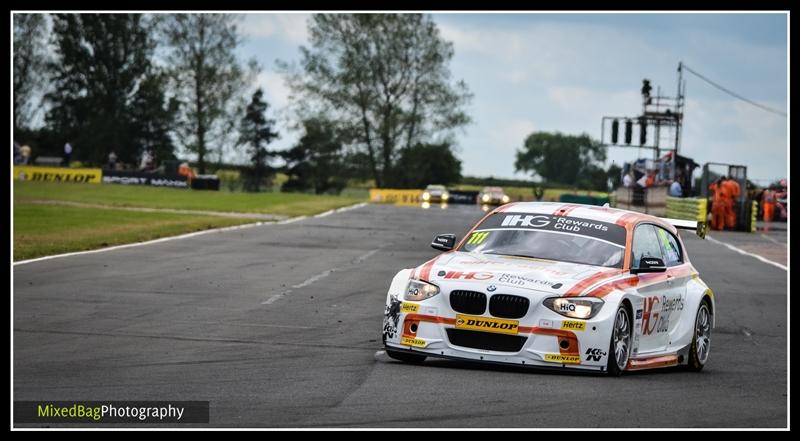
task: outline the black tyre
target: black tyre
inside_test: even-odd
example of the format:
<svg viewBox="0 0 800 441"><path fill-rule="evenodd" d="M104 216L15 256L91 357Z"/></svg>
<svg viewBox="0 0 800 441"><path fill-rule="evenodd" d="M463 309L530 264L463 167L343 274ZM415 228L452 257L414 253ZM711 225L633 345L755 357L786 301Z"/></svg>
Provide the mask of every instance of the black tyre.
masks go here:
<svg viewBox="0 0 800 441"><path fill-rule="evenodd" d="M612 376L619 376L625 368L628 362L632 338L632 323L630 311L623 303L618 308L616 313L609 346L607 370L608 374Z"/></svg>
<svg viewBox="0 0 800 441"><path fill-rule="evenodd" d="M411 353L394 351L387 348L385 353L391 358L408 363L418 364L423 362L427 357L423 355L413 354Z"/></svg>
<svg viewBox="0 0 800 441"><path fill-rule="evenodd" d="M689 354L688 366L689 370L697 372L701 371L707 362L710 350L711 336L711 328L712 316L708 302L705 298L701 303L696 314L695 325L695 329Z"/></svg>

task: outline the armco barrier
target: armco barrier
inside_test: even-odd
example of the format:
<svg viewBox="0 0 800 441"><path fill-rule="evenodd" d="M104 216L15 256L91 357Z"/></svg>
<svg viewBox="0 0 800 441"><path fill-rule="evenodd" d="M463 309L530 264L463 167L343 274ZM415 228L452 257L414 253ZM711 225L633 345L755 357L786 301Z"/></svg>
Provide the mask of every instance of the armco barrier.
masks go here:
<svg viewBox="0 0 800 441"><path fill-rule="evenodd" d="M374 202L387 203L412 204L416 204L420 201L423 190L395 189L369 189L370 201Z"/></svg>
<svg viewBox="0 0 800 441"><path fill-rule="evenodd" d="M666 199L666 217L676 219L694 220L700 222L706 222L707 218L707 199L703 198L681 198L668 196Z"/></svg>
<svg viewBox="0 0 800 441"><path fill-rule="evenodd" d="M30 166L13 166L14 179L43 182L87 183L100 184L102 180L102 170L98 168L72 168L52 167Z"/></svg>

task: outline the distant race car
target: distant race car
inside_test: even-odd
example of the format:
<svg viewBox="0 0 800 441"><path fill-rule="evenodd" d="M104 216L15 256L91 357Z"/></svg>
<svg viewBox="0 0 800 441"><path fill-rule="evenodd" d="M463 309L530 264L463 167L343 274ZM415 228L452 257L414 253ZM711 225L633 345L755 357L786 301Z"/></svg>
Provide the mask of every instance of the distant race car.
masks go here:
<svg viewBox="0 0 800 441"><path fill-rule="evenodd" d="M445 186L439 185L428 185L423 192L422 196L423 202L446 202L449 198L449 194Z"/></svg>
<svg viewBox="0 0 800 441"><path fill-rule="evenodd" d="M478 194L478 201L480 204L491 205L500 205L505 204L510 202L510 197L505 194L501 187L484 187L482 191Z"/></svg>
<svg viewBox="0 0 800 441"><path fill-rule="evenodd" d="M383 340L387 355L398 360L420 364L427 356L525 366L567 368L619 374L623 371L682 365L699 372L708 360L715 310L714 296L691 263L676 228L692 229L705 238L705 223L659 218L626 210L575 204L527 202L506 204L491 211L456 245L455 234L438 234L430 245L445 252L415 268L401 270L393 279L387 295L383 325Z"/></svg>

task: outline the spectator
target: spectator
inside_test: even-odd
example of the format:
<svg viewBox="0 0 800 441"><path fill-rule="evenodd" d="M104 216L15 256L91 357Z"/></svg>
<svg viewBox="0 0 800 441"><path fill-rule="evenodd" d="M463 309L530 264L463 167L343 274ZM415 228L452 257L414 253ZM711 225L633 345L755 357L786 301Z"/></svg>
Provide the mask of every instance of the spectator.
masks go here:
<svg viewBox="0 0 800 441"><path fill-rule="evenodd" d="M113 151L111 151L108 156L108 160L107 169L112 170L116 168L117 158L117 154Z"/></svg>
<svg viewBox="0 0 800 441"><path fill-rule="evenodd" d="M656 178L656 170L648 170L645 181L644 187L651 187L655 184Z"/></svg>
<svg viewBox="0 0 800 441"><path fill-rule="evenodd" d="M682 197L683 195L683 191L680 183L677 179L670 184L670 188L669 192L670 196L677 197Z"/></svg>
<svg viewBox="0 0 800 441"><path fill-rule="evenodd" d="M633 171L631 170L623 176L623 186L629 188L634 186L634 178Z"/></svg>
<svg viewBox="0 0 800 441"><path fill-rule="evenodd" d="M73 148L69 142L66 142L64 146L64 164L65 168L70 166L70 162L72 151L73 153Z"/></svg>
<svg viewBox="0 0 800 441"><path fill-rule="evenodd" d="M148 150L144 150L144 151L141 158L140 166L140 170L143 171L147 170L150 164L152 159L151 158L150 151Z"/></svg>
<svg viewBox="0 0 800 441"><path fill-rule="evenodd" d="M14 142L13 145L14 160L14 164L17 165L22 163L21 150L20 145L16 142Z"/></svg>
<svg viewBox="0 0 800 441"><path fill-rule="evenodd" d="M24 165L28 165L30 164L31 154L32 152L31 147L26 144L27 145L24 145L20 148L21 162Z"/></svg>

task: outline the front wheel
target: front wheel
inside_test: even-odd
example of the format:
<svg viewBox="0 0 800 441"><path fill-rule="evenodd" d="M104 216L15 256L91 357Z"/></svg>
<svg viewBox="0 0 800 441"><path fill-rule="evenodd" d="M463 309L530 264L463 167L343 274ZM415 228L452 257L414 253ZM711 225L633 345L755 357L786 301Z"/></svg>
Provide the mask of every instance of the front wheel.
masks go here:
<svg viewBox="0 0 800 441"><path fill-rule="evenodd" d="M615 317L611 338L609 350L607 370L608 374L612 376L619 376L625 368L628 362L632 336L631 316L625 305L621 304L618 308Z"/></svg>
<svg viewBox="0 0 800 441"><path fill-rule="evenodd" d="M702 370L707 361L710 349L711 325L711 313L707 301L703 300L698 309L695 322L695 330L690 350L688 366L690 370L697 372Z"/></svg>
<svg viewBox="0 0 800 441"><path fill-rule="evenodd" d="M418 364L423 362L427 357L423 355L413 354L411 353L394 351L387 348L385 353L391 358L408 363Z"/></svg>

